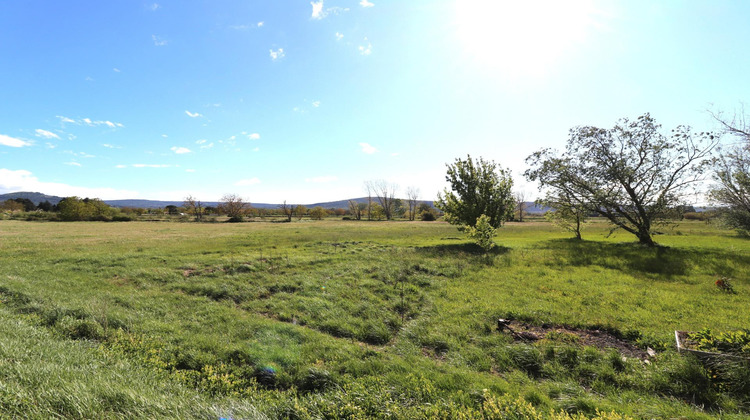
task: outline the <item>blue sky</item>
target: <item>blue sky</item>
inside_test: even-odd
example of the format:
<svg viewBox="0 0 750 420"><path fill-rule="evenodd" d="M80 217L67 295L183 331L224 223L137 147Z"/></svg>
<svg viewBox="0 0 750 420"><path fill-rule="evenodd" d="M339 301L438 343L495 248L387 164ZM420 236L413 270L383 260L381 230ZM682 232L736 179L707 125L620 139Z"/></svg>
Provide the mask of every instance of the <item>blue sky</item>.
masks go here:
<svg viewBox="0 0 750 420"><path fill-rule="evenodd" d="M750 1L604 1L528 2L493 0L236 1L232 0L82 1L7 0L0 3L0 193L28 190L63 196L181 200L188 195L212 202L229 192L251 201L309 203L363 196L365 181L383 179L405 188L419 187L422 199L433 199L444 186L445 164L469 155L491 159L512 170L517 189L535 197L537 189L523 180L524 158L541 147L563 148L569 128L579 125L612 126L617 119L650 112L667 130L682 123L700 130L716 128L706 110L733 112L750 94L748 41L750 37Z"/></svg>

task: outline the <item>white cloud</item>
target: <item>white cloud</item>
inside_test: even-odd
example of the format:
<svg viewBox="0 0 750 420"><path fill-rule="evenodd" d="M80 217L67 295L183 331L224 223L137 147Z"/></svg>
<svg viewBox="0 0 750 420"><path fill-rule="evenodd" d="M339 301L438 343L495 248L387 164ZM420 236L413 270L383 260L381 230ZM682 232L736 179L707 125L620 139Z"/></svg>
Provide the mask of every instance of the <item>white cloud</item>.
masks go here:
<svg viewBox="0 0 750 420"><path fill-rule="evenodd" d="M285 53L283 49L284 48L278 48L278 49L274 51L273 49L269 50L269 54L271 59L275 61L284 57L285 57Z"/></svg>
<svg viewBox="0 0 750 420"><path fill-rule="evenodd" d="M153 11L159 10L158 9L162 6L158 5L160 4L154 3L149 6L149 9Z"/></svg>
<svg viewBox="0 0 750 420"><path fill-rule="evenodd" d="M63 164L67 165L81 167L82 165L80 163L76 162L66 162Z"/></svg>
<svg viewBox="0 0 750 420"><path fill-rule="evenodd" d="M305 179L305 182L310 183L327 183L334 182L338 180L338 177L334 176L321 176L317 177L309 178Z"/></svg>
<svg viewBox="0 0 750 420"><path fill-rule="evenodd" d="M133 164L132 167L137 168L167 168L172 167L172 165L166 164Z"/></svg>
<svg viewBox="0 0 750 420"><path fill-rule="evenodd" d="M241 180L234 183L235 186L247 186L260 184L262 182L256 177L254 178Z"/></svg>
<svg viewBox="0 0 750 420"><path fill-rule="evenodd" d="M60 137L56 134L46 130L41 129L37 129L35 130L37 138L38 137L42 137L48 139L60 139Z"/></svg>
<svg viewBox="0 0 750 420"><path fill-rule="evenodd" d="M214 145L214 144L212 141L211 143L205 144L200 146L201 149L209 149L213 147Z"/></svg>
<svg viewBox="0 0 750 420"><path fill-rule="evenodd" d="M203 115L197 112L193 113L187 110L185 110L186 115L187 115L192 118L202 117ZM164 134L163 136L165 136Z"/></svg>
<svg viewBox="0 0 750 420"><path fill-rule="evenodd" d="M259 28L264 26L264 22L263 21L259 21L257 24L257 28L258 26Z"/></svg>
<svg viewBox="0 0 750 420"><path fill-rule="evenodd" d="M168 136L169 135L165 134L160 135L164 138L168 138Z"/></svg>
<svg viewBox="0 0 750 420"><path fill-rule="evenodd" d="M336 32L335 35L337 41L341 41L339 40L343 39L344 35L342 33L338 32Z"/></svg>
<svg viewBox="0 0 750 420"><path fill-rule="evenodd" d="M260 150L260 148L258 147L255 148L251 151L255 152L259 152Z"/></svg>
<svg viewBox="0 0 750 420"><path fill-rule="evenodd" d="M311 18L316 19L321 19L326 16L323 10L323 2L322 0L318 2L311 2L312 8L312 13Z"/></svg>
<svg viewBox="0 0 750 420"><path fill-rule="evenodd" d="M87 125L93 125L93 123L91 119L87 118L83 118L81 121Z"/></svg>
<svg viewBox="0 0 750 420"><path fill-rule="evenodd" d="M138 196L137 191L122 190L118 190L110 188L99 188L79 187L58 183L42 182L29 171L25 170L12 170L0 168L0 193L14 192L19 191L36 191L51 195L64 196L95 197L103 199L134 198Z"/></svg>
<svg viewBox="0 0 750 420"><path fill-rule="evenodd" d="M121 72L121 70L117 68L113 68L113 71L119 73Z"/></svg>
<svg viewBox="0 0 750 420"><path fill-rule="evenodd" d="M199 144L203 144L207 142L207 140L205 139L200 139L195 142L195 143L201 145Z"/></svg>
<svg viewBox="0 0 750 420"><path fill-rule="evenodd" d="M183 147L179 147L175 146L170 149L171 150L177 154L184 154L191 153L190 149Z"/></svg>
<svg viewBox="0 0 750 420"><path fill-rule="evenodd" d="M195 169L186 169L185 172L192 173L196 172Z"/></svg>
<svg viewBox="0 0 750 420"><path fill-rule="evenodd" d="M120 169L124 168L127 168L127 165L119 164L114 167Z"/></svg>
<svg viewBox="0 0 750 420"><path fill-rule="evenodd" d="M312 104L312 106L316 108L320 106L321 102L319 101L313 101Z"/></svg>
<svg viewBox="0 0 750 420"><path fill-rule="evenodd" d="M48 149L55 149L56 147L57 146L51 143L48 142L45 144Z"/></svg>
<svg viewBox="0 0 750 420"><path fill-rule="evenodd" d="M372 7L375 5L367 0L362 0L359 3L362 7L367 8Z"/></svg>
<svg viewBox="0 0 750 420"><path fill-rule="evenodd" d="M361 55L365 55L366 56L371 54L372 50L372 44L369 42L367 38L364 38L364 41L367 42L367 45L359 45L358 49Z"/></svg>
<svg viewBox="0 0 750 420"><path fill-rule="evenodd" d="M257 140L261 137L259 133L253 133L248 135L248 138L252 140Z"/></svg>
<svg viewBox="0 0 750 420"><path fill-rule="evenodd" d="M31 143L23 140L0 134L0 145L12 147L19 147L30 146Z"/></svg>
<svg viewBox="0 0 750 420"><path fill-rule="evenodd" d="M57 116L61 121L61 123L76 123L76 121L72 119L62 116Z"/></svg>
<svg viewBox="0 0 750 420"><path fill-rule="evenodd" d="M104 146L102 147L113 149L120 149L123 147L119 146L117 146L110 144L105 144L107 143L101 145Z"/></svg>
<svg viewBox="0 0 750 420"><path fill-rule="evenodd" d="M377 149L369 144L364 142L360 142L359 145L362 149L362 153L363 152L367 154L373 154L377 152Z"/></svg>
<svg viewBox="0 0 750 420"><path fill-rule="evenodd" d="M168 43L168 41L161 38L155 35L152 35L152 39L154 43L155 46L166 46Z"/></svg>

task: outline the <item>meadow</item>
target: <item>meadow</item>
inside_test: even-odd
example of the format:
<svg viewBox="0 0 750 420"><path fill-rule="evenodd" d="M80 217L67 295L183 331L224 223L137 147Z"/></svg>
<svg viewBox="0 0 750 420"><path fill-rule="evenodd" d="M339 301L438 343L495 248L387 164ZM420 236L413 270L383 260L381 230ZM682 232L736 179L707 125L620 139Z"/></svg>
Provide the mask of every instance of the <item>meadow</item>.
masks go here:
<svg viewBox="0 0 750 420"><path fill-rule="evenodd" d="M736 330L750 327L750 240L712 224L696 221L680 221L655 237L661 248L644 248L623 232L608 237L608 225L596 221L585 227L583 242L543 221L510 223L498 230L497 247L487 256L452 226L441 222L359 222L332 220L316 221L228 223L128 222L124 223L0 221L0 418L406 418L747 418L750 414L750 371L746 362L726 371L675 351L674 330ZM539 340L525 340L497 329L498 318L512 320L513 329L533 331ZM715 286L720 277L732 282L733 294Z"/></svg>

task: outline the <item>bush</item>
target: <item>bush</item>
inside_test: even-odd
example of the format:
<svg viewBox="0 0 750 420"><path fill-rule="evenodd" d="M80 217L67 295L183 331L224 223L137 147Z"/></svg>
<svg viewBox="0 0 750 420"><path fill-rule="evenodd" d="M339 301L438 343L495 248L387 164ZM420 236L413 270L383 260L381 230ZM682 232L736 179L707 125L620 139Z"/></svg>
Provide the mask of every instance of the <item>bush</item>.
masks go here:
<svg viewBox="0 0 750 420"><path fill-rule="evenodd" d="M433 211L425 211L421 213L420 212L419 217L421 221L433 221L437 220L437 218Z"/></svg>

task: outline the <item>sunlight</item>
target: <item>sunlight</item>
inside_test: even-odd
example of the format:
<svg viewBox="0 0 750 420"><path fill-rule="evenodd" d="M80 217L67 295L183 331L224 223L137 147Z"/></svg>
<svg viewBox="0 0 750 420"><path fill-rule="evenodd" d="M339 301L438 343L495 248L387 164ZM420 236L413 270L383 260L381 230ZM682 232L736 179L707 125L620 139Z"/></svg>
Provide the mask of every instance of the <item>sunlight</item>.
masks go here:
<svg viewBox="0 0 750 420"><path fill-rule="evenodd" d="M590 0L570 1L519 1L497 0L456 0L457 34L468 57L479 65L491 71L499 71L508 76L543 75L564 54L572 49L578 43L584 41L590 29L596 25L593 17L598 13Z"/></svg>

